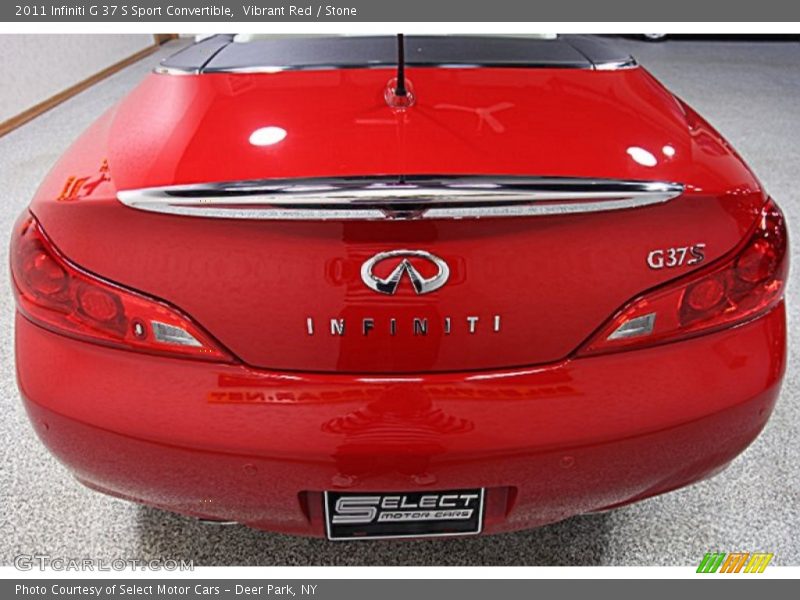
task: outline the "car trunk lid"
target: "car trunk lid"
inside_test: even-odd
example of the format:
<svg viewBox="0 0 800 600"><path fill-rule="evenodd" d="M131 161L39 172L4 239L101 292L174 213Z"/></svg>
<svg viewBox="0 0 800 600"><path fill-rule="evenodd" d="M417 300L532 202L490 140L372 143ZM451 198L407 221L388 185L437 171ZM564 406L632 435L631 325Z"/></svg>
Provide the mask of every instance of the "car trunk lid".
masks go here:
<svg viewBox="0 0 800 600"><path fill-rule="evenodd" d="M70 166L61 165L33 208L66 256L95 273L178 305L247 364L268 369L394 374L521 367L565 359L629 298L723 255L741 239L762 199L758 184L714 132L639 68L612 72L548 69L418 69L408 70L417 103L407 110L390 109L383 96L393 71L386 69L173 77L154 74L127 99L85 145L105 136L110 180L92 193L65 203L54 199ZM441 206L442 197L425 196L412 211L388 191L372 202L385 205L375 214L350 219L353 204L337 205L336 194L315 187L313 204L290 195L281 210L292 209L295 219L258 215L254 211L275 207L275 194L252 205L253 186L317 185L333 181L392 187L458 181L481 182L489 192L521 179L543 183L544 203L529 189L512 205L555 206L556 210L517 216L428 214L426 205ZM169 214L129 208L116 199L115 192L190 185L186 198L203 200L205 184L236 189L224 214ZM620 204L601 211L564 209L597 201L559 187L563 182L597 183L682 185L686 191L650 204ZM654 268L647 256L703 244L705 261ZM475 208L464 187L449 192L447 207ZM447 266L446 282L420 294L419 281L439 284L441 265ZM496 202L484 199L476 205L490 209ZM376 289L376 279L392 289Z"/></svg>

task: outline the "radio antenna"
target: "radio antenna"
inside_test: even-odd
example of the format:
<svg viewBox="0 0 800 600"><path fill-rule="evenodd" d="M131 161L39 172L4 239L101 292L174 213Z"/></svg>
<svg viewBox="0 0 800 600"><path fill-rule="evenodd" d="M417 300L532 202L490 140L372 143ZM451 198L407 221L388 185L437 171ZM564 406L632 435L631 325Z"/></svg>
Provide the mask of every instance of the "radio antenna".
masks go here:
<svg viewBox="0 0 800 600"><path fill-rule="evenodd" d="M398 54L397 63L397 73L395 95L399 97L403 97L407 96L407 92L405 78L405 62L404 39L404 34L397 34L397 50Z"/></svg>

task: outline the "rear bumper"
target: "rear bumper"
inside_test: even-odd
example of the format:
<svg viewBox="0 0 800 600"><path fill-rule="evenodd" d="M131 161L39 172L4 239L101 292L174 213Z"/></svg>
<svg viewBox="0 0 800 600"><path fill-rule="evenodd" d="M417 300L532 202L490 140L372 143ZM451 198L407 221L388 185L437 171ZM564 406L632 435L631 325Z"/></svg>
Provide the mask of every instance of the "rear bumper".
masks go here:
<svg viewBox="0 0 800 600"><path fill-rule="evenodd" d="M20 388L32 422L45 445L87 485L118 496L194 516L237 521L265 529L305 535L323 535L322 490L391 491L487 487L484 531L490 533L532 527L633 501L692 483L719 471L757 436L769 417L779 391L785 360L785 319L783 303L765 317L734 329L654 348L569 361L544 367L508 371L393 377L265 372L248 368L142 355L93 345L52 334L17 316L17 365Z"/></svg>

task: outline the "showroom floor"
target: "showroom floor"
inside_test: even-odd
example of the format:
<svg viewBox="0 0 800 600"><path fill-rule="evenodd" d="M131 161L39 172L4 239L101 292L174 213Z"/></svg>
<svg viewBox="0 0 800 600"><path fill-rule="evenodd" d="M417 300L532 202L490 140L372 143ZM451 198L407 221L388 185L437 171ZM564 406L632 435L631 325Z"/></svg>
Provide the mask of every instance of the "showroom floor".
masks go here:
<svg viewBox="0 0 800 600"><path fill-rule="evenodd" d="M580 517L537 530L491 537L437 541L356 543L346 547L321 540L296 538L259 532L239 526L208 526L192 520L114 500L84 489L46 452L36 438L19 403L13 368L13 298L6 275L0 278L0 357L0 400L2 441L0 465L0 564L9 564L17 554L42 554L70 558L158 558L193 559L196 565L332 564L373 565L426 564L585 565L696 565L706 551L766 551L775 553L774 564L800 564L800 378L798 347L790 343L789 366L780 402L764 433L726 472L710 481L607 514ZM800 49L798 42L762 42L682 40L655 44L619 39L651 71L710 120L743 155L787 213L794 240L794 274L800 273L800 197L796 183L800 167ZM0 140L0 180L5 190L0 228L7 233L49 167L91 121L134 86L161 57L173 51L178 41L156 54L93 87ZM789 287L790 323L794 343L800 323L800 288L796 276ZM7 264L7 242L0 243L0 264Z"/></svg>

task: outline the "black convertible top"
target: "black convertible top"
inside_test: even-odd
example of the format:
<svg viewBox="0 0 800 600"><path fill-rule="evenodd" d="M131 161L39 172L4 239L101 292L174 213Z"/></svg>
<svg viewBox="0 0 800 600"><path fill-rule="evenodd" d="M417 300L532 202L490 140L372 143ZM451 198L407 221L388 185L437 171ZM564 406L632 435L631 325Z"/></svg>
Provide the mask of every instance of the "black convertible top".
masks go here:
<svg viewBox="0 0 800 600"><path fill-rule="evenodd" d="M234 35L224 34L204 39L163 60L158 70L165 72L207 73L222 72L269 72L285 70L308 70L383 67L395 66L397 59L396 39L392 36L261 38L243 42L234 41ZM635 60L627 53L621 52L605 41L593 36L563 35L550 39L531 37L458 36L406 36L406 64L412 66L565 68L584 69L610 69L636 66Z"/></svg>

